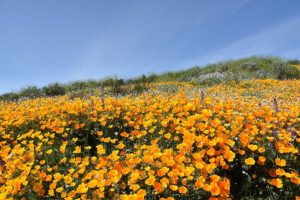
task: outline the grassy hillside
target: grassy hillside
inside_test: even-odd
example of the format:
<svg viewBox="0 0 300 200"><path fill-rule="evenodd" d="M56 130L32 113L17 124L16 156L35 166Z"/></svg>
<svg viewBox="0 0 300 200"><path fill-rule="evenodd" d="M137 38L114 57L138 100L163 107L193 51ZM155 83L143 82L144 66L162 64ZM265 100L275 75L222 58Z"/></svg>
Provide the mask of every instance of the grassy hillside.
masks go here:
<svg viewBox="0 0 300 200"><path fill-rule="evenodd" d="M289 62L275 57L250 57L237 60L222 62L215 64L211 64L204 67L194 67L184 71L172 72L160 75L159 78L160 80L173 81L184 81L193 82L206 85L212 85L232 80L264 79L277 79L281 80L286 79L299 79L300 75L299 71L294 68Z"/></svg>
<svg viewBox="0 0 300 200"><path fill-rule="evenodd" d="M74 97L82 97L105 89L106 92L114 95L125 94L139 93L148 89L150 83L161 82L189 82L200 85L209 86L232 81L238 82L242 80L257 79L276 79L280 80L289 79L300 79L300 72L299 68L300 64L300 60L292 60L288 61L275 57L261 57L256 56L252 57L218 63L200 67L198 66L185 70L160 74L142 75L142 76L130 79L110 78L99 80L95 80L77 81L66 84L54 83L44 87L40 88L33 86L21 89L20 91L15 93L13 92L4 94L0 96L0 100L14 100L22 98L31 98L45 96L55 96L68 94Z"/></svg>
<svg viewBox="0 0 300 200"><path fill-rule="evenodd" d="M299 71L300 71L300 65L292 65L293 67Z"/></svg>

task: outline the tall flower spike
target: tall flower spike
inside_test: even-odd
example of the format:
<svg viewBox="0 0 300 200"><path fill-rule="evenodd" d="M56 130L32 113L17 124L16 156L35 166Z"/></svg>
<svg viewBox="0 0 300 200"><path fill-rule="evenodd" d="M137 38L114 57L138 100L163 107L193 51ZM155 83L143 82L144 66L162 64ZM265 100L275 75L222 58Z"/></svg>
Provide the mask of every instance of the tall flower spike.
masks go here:
<svg viewBox="0 0 300 200"><path fill-rule="evenodd" d="M104 87L102 84L100 88L101 92L101 100L103 104L103 108L104 106L104 98L105 96L104 91Z"/></svg>
<svg viewBox="0 0 300 200"><path fill-rule="evenodd" d="M273 103L276 114L277 113L279 112L279 108L278 103L276 97L273 99Z"/></svg>
<svg viewBox="0 0 300 200"><path fill-rule="evenodd" d="M89 98L89 102L91 106L92 109L94 106L94 100L92 98L94 95L94 91L92 88L90 94Z"/></svg>
<svg viewBox="0 0 300 200"><path fill-rule="evenodd" d="M202 103L204 101L205 95L203 89L201 92L201 99L200 99Z"/></svg>

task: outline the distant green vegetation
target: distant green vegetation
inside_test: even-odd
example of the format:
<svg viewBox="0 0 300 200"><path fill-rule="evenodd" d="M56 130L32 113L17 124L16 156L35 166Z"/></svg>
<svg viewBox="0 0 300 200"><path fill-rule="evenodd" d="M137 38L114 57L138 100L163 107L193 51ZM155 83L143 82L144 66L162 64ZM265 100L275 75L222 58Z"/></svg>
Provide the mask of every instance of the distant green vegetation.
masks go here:
<svg viewBox="0 0 300 200"><path fill-rule="evenodd" d="M149 89L149 84L155 82L175 81L190 82L201 85L211 86L220 83L252 79L277 79L281 80L286 79L300 79L300 71L292 65L300 65L300 60L286 60L276 57L262 57L256 56L252 57L212 64L202 67L197 66L189 69L175 72L170 72L159 74L143 75L139 77L130 79L110 78L99 80L76 81L67 84L55 83L50 84L41 88L35 86L31 86L22 89L18 92L7 93L0 96L0 100L15 100L23 98L32 98L46 96L55 96L68 94L72 97L83 97L105 89L105 92L113 95L139 93Z"/></svg>
<svg viewBox="0 0 300 200"><path fill-rule="evenodd" d="M195 67L182 71L166 73L159 76L159 80L170 81L181 81L192 82L203 85L212 85L224 82L233 81L237 81L251 79L277 79L281 80L286 79L300 79L300 72L290 65L294 63L300 62L298 60L286 61L282 59L275 57L250 57L231 61L222 62L215 64L210 64L204 67Z"/></svg>
<svg viewBox="0 0 300 200"><path fill-rule="evenodd" d="M290 60L288 60L288 63L292 65L300 65L300 60L294 59Z"/></svg>

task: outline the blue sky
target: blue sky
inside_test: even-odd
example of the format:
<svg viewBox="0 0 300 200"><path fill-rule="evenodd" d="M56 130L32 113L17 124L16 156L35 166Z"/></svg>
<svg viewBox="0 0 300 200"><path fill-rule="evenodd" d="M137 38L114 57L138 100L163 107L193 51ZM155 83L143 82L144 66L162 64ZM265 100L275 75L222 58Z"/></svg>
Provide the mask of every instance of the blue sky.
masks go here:
<svg viewBox="0 0 300 200"><path fill-rule="evenodd" d="M34 85L41 87L53 82L67 83L74 80L93 79L98 79L112 75L124 78L134 77L145 73L162 72L183 69L194 66L253 55L269 55L300 59L300 1L296 0L191 0L91 0L87 1L79 0L28 0L24 1L10 0L0 0L0 93L18 90L23 87Z"/></svg>

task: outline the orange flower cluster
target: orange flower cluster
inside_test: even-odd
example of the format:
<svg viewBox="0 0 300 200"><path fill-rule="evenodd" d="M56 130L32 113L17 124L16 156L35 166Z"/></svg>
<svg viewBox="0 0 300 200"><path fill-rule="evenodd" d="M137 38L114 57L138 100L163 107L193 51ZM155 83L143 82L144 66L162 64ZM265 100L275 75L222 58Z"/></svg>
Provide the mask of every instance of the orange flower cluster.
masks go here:
<svg viewBox="0 0 300 200"><path fill-rule="evenodd" d="M179 84L167 83L168 87L176 85L178 92L163 91L163 84L153 85L152 91L136 96L125 96L120 98L106 97L104 101L99 97L92 96L88 99L70 99L66 96L62 97L33 99L20 102L0 102L0 199L14 199L18 198L29 199L37 198L66 199L146 199L154 196L158 199L177 199L181 197L198 197L214 199L228 199L233 197L237 186L235 173L248 177L252 182L267 185L277 190L291 190L294 199L298 194L300 181L299 170L300 114L300 81L284 81L262 80L260 81L247 81L232 85L220 85L205 89L205 99L200 93L198 88L189 84ZM278 100L274 106L274 97Z"/></svg>

